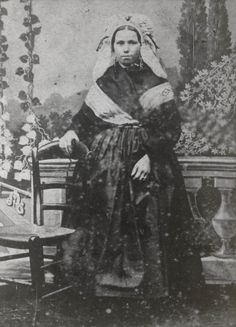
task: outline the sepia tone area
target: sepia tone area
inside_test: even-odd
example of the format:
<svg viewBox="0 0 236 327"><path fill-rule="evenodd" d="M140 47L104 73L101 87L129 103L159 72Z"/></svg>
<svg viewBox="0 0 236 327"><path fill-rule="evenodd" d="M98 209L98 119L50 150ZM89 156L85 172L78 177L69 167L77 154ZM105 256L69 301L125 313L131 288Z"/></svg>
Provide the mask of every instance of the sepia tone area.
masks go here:
<svg viewBox="0 0 236 327"><path fill-rule="evenodd" d="M236 326L236 117L236 0L227 0L0 0L0 280L0 326L130 327L191 327ZM114 49L117 31L107 37L106 20L115 15L122 15L128 23L134 13L145 15L152 20L153 30L140 44L138 29L129 31L140 47L139 55L131 65L122 66ZM96 81L100 97L91 92L95 65L101 51L108 43L110 48L112 63ZM135 166L145 156L150 157L147 187L136 187L131 177ZM104 253L113 265L108 270L109 284L102 276L91 293L89 288L97 262L101 264ZM141 49L146 40L155 57L158 73L154 76L155 67L147 63ZM75 132L82 142L74 138L69 152L63 151L60 139L69 131ZM106 218L110 209L115 218L109 226L109 235ZM94 128L86 124L86 109L94 121ZM127 168L118 163L122 155L128 160ZM112 83L117 83L121 93L113 93ZM107 108L102 100L109 98L112 110ZM149 283L142 283L150 266ZM119 278L109 285L115 269ZM166 87L157 101L163 80ZM179 219L177 223L169 224L170 216ZM177 280L183 286L171 289ZM143 95L148 93L150 102L145 102ZM159 140L170 141L159 147ZM152 116L152 108L158 109L156 115ZM130 77L135 71L140 78ZM125 123L120 123L120 113ZM193 261L184 260L188 255ZM111 239L111 250L107 245ZM92 243L94 253L90 253ZM153 143L149 145L150 135Z"/></svg>

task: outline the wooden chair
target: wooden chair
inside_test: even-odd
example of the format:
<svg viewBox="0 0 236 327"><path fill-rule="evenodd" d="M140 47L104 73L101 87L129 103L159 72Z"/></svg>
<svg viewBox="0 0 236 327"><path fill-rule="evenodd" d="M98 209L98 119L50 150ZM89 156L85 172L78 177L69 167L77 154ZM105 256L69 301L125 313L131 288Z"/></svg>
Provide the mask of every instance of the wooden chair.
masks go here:
<svg viewBox="0 0 236 327"><path fill-rule="evenodd" d="M48 255L44 254L44 246L55 246L59 248L64 240L70 236L75 230L62 227L51 229L44 225L44 212L47 210L64 210L69 208L68 204L64 203L56 203L52 204L44 203L43 198L43 191L50 189L66 189L71 187L74 185L67 183L49 183L51 184L42 183L40 177L40 169L38 155L38 151L35 147L32 152L32 203L33 207L32 214L32 223L10 226L0 227L0 245L5 247L17 249L23 249L28 251L20 253L0 257L0 261L12 260L27 257L29 257L31 274L31 285L35 292L35 297L36 301L35 306L35 311L34 324L36 323L37 317L37 312L39 312L41 300L58 293L69 289L72 285L65 285L48 292L45 283L45 271L53 266L60 264L62 262L55 259L55 255ZM8 283L23 283L10 279L0 277L0 281ZM45 258L50 259L48 263L43 262ZM26 281L24 284L28 284Z"/></svg>

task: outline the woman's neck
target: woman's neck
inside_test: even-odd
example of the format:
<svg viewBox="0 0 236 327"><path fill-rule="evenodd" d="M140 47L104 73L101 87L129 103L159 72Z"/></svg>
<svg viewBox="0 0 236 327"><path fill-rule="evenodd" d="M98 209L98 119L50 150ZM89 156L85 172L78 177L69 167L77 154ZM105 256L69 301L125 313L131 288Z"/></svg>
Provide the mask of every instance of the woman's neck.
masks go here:
<svg viewBox="0 0 236 327"><path fill-rule="evenodd" d="M129 71L129 70L133 71L131 70L141 70L143 67L143 62L141 61L140 61L127 65L125 65L119 62L118 63L121 67Z"/></svg>

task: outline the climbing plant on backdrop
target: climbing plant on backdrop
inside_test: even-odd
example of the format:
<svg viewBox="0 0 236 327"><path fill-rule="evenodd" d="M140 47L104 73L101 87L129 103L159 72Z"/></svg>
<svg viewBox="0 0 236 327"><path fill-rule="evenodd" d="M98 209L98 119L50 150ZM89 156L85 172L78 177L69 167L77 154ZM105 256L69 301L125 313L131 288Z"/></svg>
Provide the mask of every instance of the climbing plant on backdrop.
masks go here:
<svg viewBox="0 0 236 327"><path fill-rule="evenodd" d="M38 65L40 62L40 57L35 51L35 43L36 37L41 33L41 25L38 16L33 13L32 0L19 0L24 6L25 16L23 20L23 25L26 29L25 32L20 35L20 40L23 41L27 52L19 57L21 64L16 71L16 75L22 77L23 81L27 83L27 88L19 91L18 97L20 101L20 106L23 111L27 113L26 118L26 122L21 129L26 133L19 138L19 143L22 147L21 150L22 154L17 159L14 164L14 169L18 171L15 174L15 180L21 180L23 179L30 180L30 171L28 162L28 158L30 157L32 148L41 141L49 139L49 137L41 126L38 118L35 113L35 111L41 104L39 98L34 96L34 65Z"/></svg>
<svg viewBox="0 0 236 327"><path fill-rule="evenodd" d="M3 31L4 31L4 16L8 15L7 9L3 5L4 1L5 2L9 0L0 0L0 115L1 113L0 120L0 177L7 178L8 174L12 167L12 148L11 150L12 142L12 136L7 126L9 119L10 121L10 116L6 109L7 101L4 92L9 86L6 77L7 73L6 72L5 62L9 59L7 55L8 45L6 36Z"/></svg>

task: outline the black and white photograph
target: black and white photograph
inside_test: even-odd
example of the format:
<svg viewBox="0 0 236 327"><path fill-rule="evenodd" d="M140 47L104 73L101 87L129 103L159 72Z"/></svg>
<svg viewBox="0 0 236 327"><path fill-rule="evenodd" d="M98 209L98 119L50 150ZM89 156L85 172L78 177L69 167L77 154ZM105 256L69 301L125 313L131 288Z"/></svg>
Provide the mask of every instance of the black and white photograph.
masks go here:
<svg viewBox="0 0 236 327"><path fill-rule="evenodd" d="M8 327L236 327L236 19L236 0L0 0L0 326Z"/></svg>

